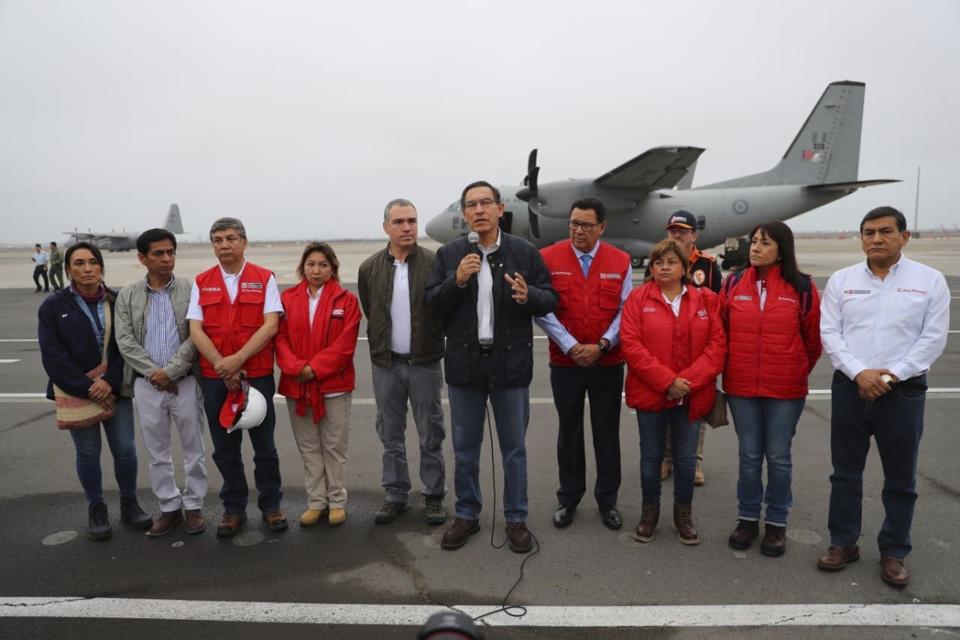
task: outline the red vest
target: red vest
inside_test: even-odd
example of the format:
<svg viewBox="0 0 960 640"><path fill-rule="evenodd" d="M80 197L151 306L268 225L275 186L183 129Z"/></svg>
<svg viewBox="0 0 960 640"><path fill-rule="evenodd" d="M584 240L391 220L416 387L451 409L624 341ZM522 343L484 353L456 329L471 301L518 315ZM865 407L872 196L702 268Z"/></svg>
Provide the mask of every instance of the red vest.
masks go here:
<svg viewBox="0 0 960 640"><path fill-rule="evenodd" d="M226 356L236 353L262 325L267 284L272 272L247 261L239 280L236 299L232 304L219 265L198 275L195 280L199 293L199 303L203 311L203 329L221 355ZM243 368L248 377L272 376L274 369L274 348L272 339L263 349L246 361ZM219 378L211 362L200 355L201 374L207 378Z"/></svg>
<svg viewBox="0 0 960 640"><path fill-rule="evenodd" d="M583 276L582 267L569 240L563 240L541 250L542 257L551 274L552 285L558 294L558 305L554 313L570 334L582 344L597 344L607 330L620 309L620 299L624 277L632 277L629 254L601 241L591 264L587 277ZM578 366L551 340L549 346L551 365L571 367ZM623 363L619 345L600 357L599 366L609 366Z"/></svg>

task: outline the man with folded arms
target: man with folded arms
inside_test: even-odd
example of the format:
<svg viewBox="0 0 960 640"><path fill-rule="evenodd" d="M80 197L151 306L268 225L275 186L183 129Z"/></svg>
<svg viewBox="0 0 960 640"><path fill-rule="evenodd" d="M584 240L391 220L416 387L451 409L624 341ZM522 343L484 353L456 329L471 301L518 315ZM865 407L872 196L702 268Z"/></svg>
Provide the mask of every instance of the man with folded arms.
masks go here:
<svg viewBox="0 0 960 640"><path fill-rule="evenodd" d="M821 339L835 369L831 390L831 454L833 467L829 513L830 548L818 560L820 570L838 571L859 558L858 542L862 526L863 474L872 434L882 463L884 479L882 498L886 516L878 536L882 579L891 586L905 588L911 577L903 562L912 549L910 534L916 497L916 472L927 385L926 373L944 350L949 326L950 291L942 273L906 257L902 251L911 237L902 212L886 206L873 209L861 221L860 234L866 261L833 273L827 284L821 304Z"/></svg>

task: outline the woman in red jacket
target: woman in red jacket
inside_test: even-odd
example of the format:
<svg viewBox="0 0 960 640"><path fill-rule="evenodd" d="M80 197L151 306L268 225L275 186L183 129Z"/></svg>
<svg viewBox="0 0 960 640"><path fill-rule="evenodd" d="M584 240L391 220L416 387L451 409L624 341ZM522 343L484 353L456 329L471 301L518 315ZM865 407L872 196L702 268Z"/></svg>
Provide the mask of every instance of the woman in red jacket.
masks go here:
<svg viewBox="0 0 960 640"><path fill-rule="evenodd" d="M766 503L765 534L761 544L761 553L775 557L785 552L785 531L789 509L792 503L791 483L792 475L791 444L808 392L808 377L821 353L819 326L819 295L811 278L799 271L795 256L793 233L783 222L771 222L757 226L751 234L750 267L729 277L721 292L728 336L728 350L723 382L739 440L738 525L729 538L729 546L744 551L758 535L762 501ZM767 462L767 485L764 491L762 471L764 457Z"/></svg>
<svg viewBox="0 0 960 640"><path fill-rule="evenodd" d="M303 460L308 508L300 517L301 526L314 525L326 514L330 525L337 526L346 521L345 470L352 391L355 385L354 356L361 316L356 296L340 286L338 276L339 261L328 243L312 242L305 249L296 270L302 281L281 295L284 311L276 341L277 360L281 375L278 391L287 398L287 406L295 438Z"/></svg>
<svg viewBox="0 0 960 640"><path fill-rule="evenodd" d="M623 308L620 332L621 349L628 366L626 385L626 403L636 410L640 437L641 461L642 515L633 537L647 543L653 539L659 517L661 487L660 468L664 453L667 428L671 428L675 472L673 523L680 541L685 544L699 544L699 537L692 519L692 504L699 420L712 409L715 397L715 380L723 365L725 341L718 297L710 290L686 285L688 257L680 244L673 240L663 240L654 247L650 257L652 279L631 293Z"/></svg>

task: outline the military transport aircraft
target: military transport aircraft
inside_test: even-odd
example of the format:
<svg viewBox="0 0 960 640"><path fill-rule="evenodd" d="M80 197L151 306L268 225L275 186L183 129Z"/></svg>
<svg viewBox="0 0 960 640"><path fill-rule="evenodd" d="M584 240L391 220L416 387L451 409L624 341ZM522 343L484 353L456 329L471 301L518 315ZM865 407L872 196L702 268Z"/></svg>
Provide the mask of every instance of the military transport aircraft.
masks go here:
<svg viewBox="0 0 960 640"><path fill-rule="evenodd" d="M73 231L65 233L71 237L66 243L68 246L79 241L87 241L102 250L106 250L112 252L136 250L136 240L141 232L94 232L90 231L86 232ZM184 234L179 206L175 203L170 205L170 207L162 227L175 234Z"/></svg>
<svg viewBox="0 0 960 640"><path fill-rule="evenodd" d="M595 179L578 179L538 184L537 149L530 152L524 186L498 186L505 208L500 224L505 231L526 238L541 248L569 236L567 221L571 202L586 196L598 197L608 206L605 240L631 254L634 266L640 266L654 244L665 236L664 226L670 215L681 208L695 214L700 231L699 246L711 247L746 234L759 222L785 220L851 194L859 188L893 182L898 180L857 180L865 86L862 82L842 81L830 83L778 164L768 171L692 188L693 173L703 148L687 146L655 147ZM426 225L428 237L445 243L469 232L457 200Z"/></svg>

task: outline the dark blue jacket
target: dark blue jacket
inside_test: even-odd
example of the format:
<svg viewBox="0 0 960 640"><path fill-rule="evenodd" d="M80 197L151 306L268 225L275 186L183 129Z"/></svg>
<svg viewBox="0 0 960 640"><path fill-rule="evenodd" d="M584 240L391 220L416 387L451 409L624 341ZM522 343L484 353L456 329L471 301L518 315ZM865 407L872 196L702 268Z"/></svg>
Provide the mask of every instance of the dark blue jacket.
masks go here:
<svg viewBox="0 0 960 640"><path fill-rule="evenodd" d="M477 309L478 290L476 277L471 277L464 288L457 287L455 276L459 263L468 252L477 250L464 237L447 243L437 251L425 289L425 303L443 319L446 342L446 352L444 364L445 379L449 385L468 387L514 388L528 386L532 380L533 364L532 342L533 338L532 317L545 315L555 310L559 299L551 284L550 275L538 250L528 241L501 231L501 243L499 249L488 256L493 275L494 355L488 367L481 365L479 351ZM511 287L503 275L517 272L523 276L528 286L528 301L522 305L513 300Z"/></svg>
<svg viewBox="0 0 960 640"><path fill-rule="evenodd" d="M39 319L38 336L43 366L49 377L47 388L47 398L54 399L52 387L54 383L66 392L77 397L86 398L93 381L85 374L99 365L102 359L102 353L95 333L86 314L81 308L68 287L52 294L41 304L38 314ZM112 329L108 349L108 368L104 378L119 398L121 388L124 363L116 342L116 332ZM115 305L116 292L108 288L107 297L111 314Z"/></svg>

